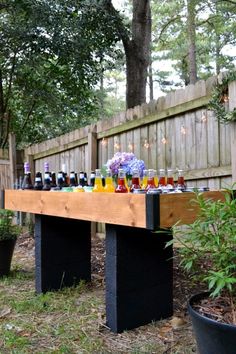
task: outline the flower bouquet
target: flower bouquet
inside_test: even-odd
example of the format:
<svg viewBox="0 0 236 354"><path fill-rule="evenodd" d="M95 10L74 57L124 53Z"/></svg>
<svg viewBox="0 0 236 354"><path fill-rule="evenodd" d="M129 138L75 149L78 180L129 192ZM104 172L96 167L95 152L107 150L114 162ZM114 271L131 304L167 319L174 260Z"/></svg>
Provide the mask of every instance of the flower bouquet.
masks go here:
<svg viewBox="0 0 236 354"><path fill-rule="evenodd" d="M138 169L141 178L143 175L143 171L145 168L145 164L143 160L139 160L133 153L121 152L117 152L112 158L108 160L105 166L107 168L111 170L113 178L116 180L118 175L118 171L119 169L123 169L125 173L128 180L130 180L134 169Z"/></svg>

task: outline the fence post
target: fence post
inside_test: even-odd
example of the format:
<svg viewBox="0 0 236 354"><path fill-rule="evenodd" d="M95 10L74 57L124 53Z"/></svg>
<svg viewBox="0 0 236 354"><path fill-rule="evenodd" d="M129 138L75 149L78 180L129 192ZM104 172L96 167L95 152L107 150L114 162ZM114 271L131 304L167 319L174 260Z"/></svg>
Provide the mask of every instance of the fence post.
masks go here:
<svg viewBox="0 0 236 354"><path fill-rule="evenodd" d="M236 181L236 121L229 124L231 124L231 157L232 175L232 183L235 183ZM229 83L229 110L232 111L235 109L236 109L236 81L232 81L234 82Z"/></svg>
<svg viewBox="0 0 236 354"><path fill-rule="evenodd" d="M90 127L88 133L88 173L90 174L93 169L94 171L97 167L98 156L97 139L97 126L95 125L90 125ZM96 235L96 225L98 225L94 222L91 222L91 235L92 237Z"/></svg>
<svg viewBox="0 0 236 354"><path fill-rule="evenodd" d="M88 173L89 173L97 168L97 162L98 158L97 153L98 149L97 148L97 126L95 125L91 125L88 132Z"/></svg>
<svg viewBox="0 0 236 354"><path fill-rule="evenodd" d="M16 167L16 143L15 136L13 133L9 133L9 151L10 169L10 180L11 188L14 188L14 184L16 180L17 176Z"/></svg>

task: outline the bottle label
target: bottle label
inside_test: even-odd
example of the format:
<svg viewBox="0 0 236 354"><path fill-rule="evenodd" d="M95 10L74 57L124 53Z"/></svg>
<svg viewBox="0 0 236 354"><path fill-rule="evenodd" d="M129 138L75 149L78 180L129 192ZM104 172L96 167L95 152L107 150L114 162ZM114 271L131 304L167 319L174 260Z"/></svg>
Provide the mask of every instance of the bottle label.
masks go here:
<svg viewBox="0 0 236 354"><path fill-rule="evenodd" d="M35 180L35 182L41 182L41 178L40 177L36 177Z"/></svg>

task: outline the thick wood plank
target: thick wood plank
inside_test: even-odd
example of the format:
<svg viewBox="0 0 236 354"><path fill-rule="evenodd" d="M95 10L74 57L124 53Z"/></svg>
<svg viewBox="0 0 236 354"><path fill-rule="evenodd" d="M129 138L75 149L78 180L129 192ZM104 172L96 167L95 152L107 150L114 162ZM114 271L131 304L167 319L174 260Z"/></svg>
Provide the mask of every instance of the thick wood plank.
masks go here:
<svg viewBox="0 0 236 354"><path fill-rule="evenodd" d="M145 195L123 194L97 193L80 193L58 192L30 191L14 190L5 190L5 208L17 211L71 218L127 226L146 228L146 208ZM197 208L190 203L195 197L195 193L184 193L180 194L176 194L160 195L160 227L171 227L178 221L182 224L190 223L194 221L197 213ZM224 193L217 191L204 192L204 197L208 198L224 200Z"/></svg>
<svg viewBox="0 0 236 354"><path fill-rule="evenodd" d="M41 214L85 220L99 222L144 228L146 227L145 202L145 195L139 195L127 194L123 195L107 193L86 193L54 192L19 190L5 190L5 208L17 211L27 212L37 214Z"/></svg>
<svg viewBox="0 0 236 354"><path fill-rule="evenodd" d="M194 222L198 213L198 208L194 205L193 200L196 198L194 193L181 193L177 194L169 194L160 196L160 223L161 227L170 227L179 222L179 224L188 224ZM204 192L204 198L210 198L214 200L224 200L224 193L217 191L212 191L208 192Z"/></svg>

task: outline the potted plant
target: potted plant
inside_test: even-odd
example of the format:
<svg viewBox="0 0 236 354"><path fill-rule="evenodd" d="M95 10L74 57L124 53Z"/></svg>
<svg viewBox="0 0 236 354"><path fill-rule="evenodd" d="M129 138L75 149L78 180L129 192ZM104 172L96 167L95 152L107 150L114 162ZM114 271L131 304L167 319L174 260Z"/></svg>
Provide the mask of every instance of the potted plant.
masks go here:
<svg viewBox="0 0 236 354"><path fill-rule="evenodd" d="M181 264L193 280L198 281L198 285L204 284L206 291L192 296L188 303L188 309L196 338L199 354L236 354L236 201L232 189L225 192L225 201L205 199L203 194L196 194L196 200L193 201L199 206L199 214L194 222L183 229L175 225L173 229L175 237L182 246L179 250Z"/></svg>
<svg viewBox="0 0 236 354"><path fill-rule="evenodd" d="M21 232L21 228L13 222L14 214L14 212L9 210L4 209L0 209L0 277L8 275L10 271L11 262L14 249L17 237L20 233Z"/></svg>

